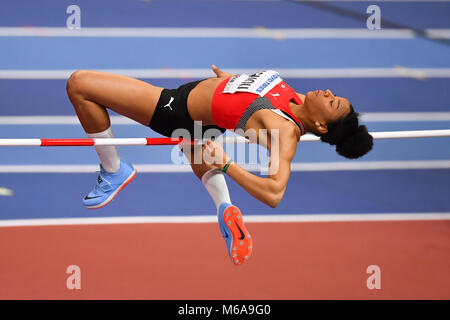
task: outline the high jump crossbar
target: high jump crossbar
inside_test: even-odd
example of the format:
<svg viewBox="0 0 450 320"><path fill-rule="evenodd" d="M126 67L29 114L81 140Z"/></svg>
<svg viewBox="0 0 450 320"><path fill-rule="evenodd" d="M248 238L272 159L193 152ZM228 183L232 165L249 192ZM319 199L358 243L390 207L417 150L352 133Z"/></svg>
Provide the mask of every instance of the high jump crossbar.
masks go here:
<svg viewBox="0 0 450 320"><path fill-rule="evenodd" d="M163 145L174 145L186 143L189 144L201 144L206 142L206 140L191 140L179 138L121 138L87 139L34 139L0 139L0 147L24 147L37 146L41 147L72 146L94 146L99 145L108 146L140 146ZM450 137L450 129L444 129L440 130L430 130L400 131L370 132L374 139L378 139L382 140L387 139L426 138L445 137ZM244 137L240 136L225 136L214 139L217 142L226 144L237 143L250 143L250 141ZM307 134L301 137L301 142L313 142L320 141L320 138L311 134Z"/></svg>

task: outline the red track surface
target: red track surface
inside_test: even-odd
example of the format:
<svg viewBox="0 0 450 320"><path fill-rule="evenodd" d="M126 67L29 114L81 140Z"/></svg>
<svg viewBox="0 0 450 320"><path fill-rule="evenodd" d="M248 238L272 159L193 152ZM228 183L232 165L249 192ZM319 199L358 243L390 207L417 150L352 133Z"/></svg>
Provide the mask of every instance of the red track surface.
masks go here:
<svg viewBox="0 0 450 320"><path fill-rule="evenodd" d="M450 299L450 221L410 221L406 222L263 223L247 223L254 240L253 256L246 265L235 267L226 255L226 247L216 224L155 224L0 228L0 299L376 299ZM381 269L381 290L369 290L366 285L368 265L378 265ZM81 290L68 290L66 268L70 265L78 265L81 269Z"/></svg>

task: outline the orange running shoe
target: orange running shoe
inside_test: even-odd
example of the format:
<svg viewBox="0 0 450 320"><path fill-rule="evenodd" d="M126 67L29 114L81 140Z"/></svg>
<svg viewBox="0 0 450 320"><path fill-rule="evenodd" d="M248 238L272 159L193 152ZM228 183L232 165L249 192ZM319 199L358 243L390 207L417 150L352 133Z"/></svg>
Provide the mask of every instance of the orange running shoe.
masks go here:
<svg viewBox="0 0 450 320"><path fill-rule="evenodd" d="M229 255L231 259L236 266L240 265L248 260L251 255L253 247L253 241L249 233L244 224L242 215L238 207L228 203L222 203L219 207L219 212L218 217L221 234L225 239Z"/></svg>

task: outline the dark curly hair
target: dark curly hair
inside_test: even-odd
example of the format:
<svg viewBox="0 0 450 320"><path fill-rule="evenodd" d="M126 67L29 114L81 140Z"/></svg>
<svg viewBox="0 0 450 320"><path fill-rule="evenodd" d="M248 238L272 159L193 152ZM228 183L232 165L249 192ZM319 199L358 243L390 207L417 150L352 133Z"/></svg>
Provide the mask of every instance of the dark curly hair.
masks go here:
<svg viewBox="0 0 450 320"><path fill-rule="evenodd" d="M369 152L373 146L373 138L369 133L365 125L359 125L358 116L360 115L355 111L350 103L350 112L344 119L328 125L328 132L319 136L322 141L336 146L336 152L342 156L351 159L359 158Z"/></svg>

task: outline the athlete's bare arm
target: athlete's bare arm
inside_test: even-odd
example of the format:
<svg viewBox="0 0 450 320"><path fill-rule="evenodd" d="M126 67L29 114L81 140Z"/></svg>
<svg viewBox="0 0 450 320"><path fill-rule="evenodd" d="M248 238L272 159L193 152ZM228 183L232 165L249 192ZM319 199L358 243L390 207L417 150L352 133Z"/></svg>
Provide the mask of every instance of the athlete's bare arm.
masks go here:
<svg viewBox="0 0 450 320"><path fill-rule="evenodd" d="M285 192L290 173L290 164L296 151L298 139L297 133L295 127L291 125L286 125L273 129L278 129L279 135L278 142L282 140L282 143L278 143L278 152L276 145L267 144L270 154L270 164L268 177L261 177L253 174L247 171L235 163L231 163L226 173L251 195L271 207L276 207L281 200ZM229 158L223 150L220 144L210 141L205 146L205 152L212 158L221 151L223 155L220 164L214 164L217 168L222 168ZM271 129L268 130L270 136Z"/></svg>

